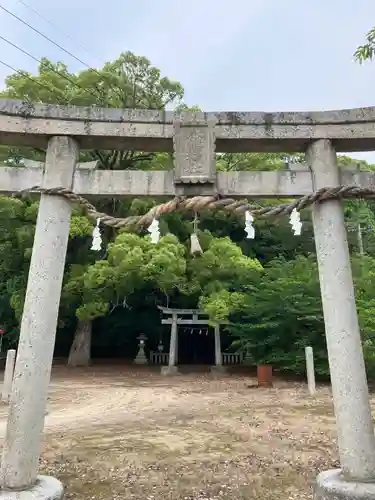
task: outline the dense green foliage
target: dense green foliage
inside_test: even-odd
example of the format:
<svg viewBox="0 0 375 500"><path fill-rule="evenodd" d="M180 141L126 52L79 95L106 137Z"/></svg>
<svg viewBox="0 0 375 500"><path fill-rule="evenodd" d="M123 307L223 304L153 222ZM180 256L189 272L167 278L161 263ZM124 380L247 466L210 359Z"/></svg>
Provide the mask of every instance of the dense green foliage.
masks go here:
<svg viewBox="0 0 375 500"><path fill-rule="evenodd" d="M375 52L375 25L367 33L365 39L365 43L357 47L356 52L355 50L354 56L357 61L361 63L373 59Z"/></svg>
<svg viewBox="0 0 375 500"><path fill-rule="evenodd" d="M240 340L236 341L245 348L254 362L274 364L281 369L299 373L304 373L304 347L313 345L317 371L321 375L328 375L328 368L317 264L314 255L300 256L287 262L284 258L276 258L266 265L263 274L254 285L253 293L246 295L245 300L233 309L231 331ZM358 312L365 349L369 373L375 377L374 339L375 323L374 316L375 306L373 286L375 259L372 257L355 255L353 259L353 271L357 298Z"/></svg>
<svg viewBox="0 0 375 500"><path fill-rule="evenodd" d="M256 240L245 240L244 219L225 213L199 213L198 233L203 252L201 256L192 257L188 248L193 227L190 214L167 214L160 222L162 237L158 244L152 244L148 235L103 230L103 252L90 251L93 225L79 209L75 209L72 219L60 310L56 354L66 354L71 347L71 364L86 364L90 359L75 356L82 326L92 325L92 354L134 357L139 332L148 334L151 347L155 346L163 331L157 306L204 308L213 324L223 322L232 349L245 350L254 363L272 363L275 367L298 374L304 372L304 347L310 345L314 348L317 370L322 375L328 375L324 328L310 212L302 213L304 223L302 236L294 237L287 219L256 221ZM87 70L74 75L61 63L54 64L44 58L37 76L23 73L9 76L2 95L28 101L57 102L65 104L152 108L161 109L173 103L184 110L182 85L165 78L144 58L127 52L98 71ZM0 197L0 274L1 280L0 321L5 327L7 345L17 343L38 206L36 200ZM375 211L372 202L351 202L344 205L365 354L370 375L375 376L375 352L373 334L375 330L375 301L372 284L375 271ZM109 151L94 150L81 153L81 161L97 160L100 169L171 169L172 157L168 154L146 154L129 151ZM217 154L217 170L280 170L286 168L286 156L281 154L252 154ZM106 198L97 205L102 211L119 216L144 213L157 202L151 199L120 201ZM24 158L44 160L45 150L0 147L0 160L21 169ZM371 169L366 163L340 157L339 164L356 163L359 169ZM300 155L295 155L294 162L304 158ZM262 200L262 204L271 204L270 200Z"/></svg>

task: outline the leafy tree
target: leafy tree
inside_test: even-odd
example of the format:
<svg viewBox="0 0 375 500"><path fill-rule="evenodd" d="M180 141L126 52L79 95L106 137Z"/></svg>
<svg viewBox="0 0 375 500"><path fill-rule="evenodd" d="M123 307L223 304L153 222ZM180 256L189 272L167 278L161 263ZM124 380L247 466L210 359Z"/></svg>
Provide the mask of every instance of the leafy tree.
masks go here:
<svg viewBox="0 0 375 500"><path fill-rule="evenodd" d="M244 347L255 363L262 364L270 363L281 369L287 369L298 373L304 369L304 346L314 345L314 353L318 372L326 371L326 359L324 335L324 326L321 307L317 266L314 256L308 257L300 256L293 260L276 259L264 268L264 273L258 281L252 293L247 295L239 311L234 311L230 328L232 334L240 339L239 343Z"/></svg>
<svg viewBox="0 0 375 500"><path fill-rule="evenodd" d="M150 238L122 232L108 248L108 257L104 260L99 260L86 268L73 267L69 278L64 288L64 294L73 302L79 322L86 324L96 318L109 314L119 307L128 307L127 299L136 292L142 290L153 296L156 303L165 300L168 304L168 296L185 281L186 270L185 247L172 235L163 236L157 244L151 243ZM70 365L78 365L87 364L90 358L89 339L87 327L79 329L80 334L75 336L70 356Z"/></svg>
<svg viewBox="0 0 375 500"><path fill-rule="evenodd" d="M75 74L70 72L65 64L61 62L54 63L43 57L36 76L26 72L22 72L8 76L6 80L6 87L0 96L25 100L32 102L53 103L86 106L98 106L120 108L127 108L162 109L183 97L183 89L180 83L172 81L165 77L161 76L160 70L153 66L147 58L137 56L131 52L124 52L115 61L106 63L100 70L88 69ZM131 151L119 151L94 150L81 153L81 161L90 160L98 160L100 168L113 169L142 168L142 163L153 160L155 153L147 154ZM32 157L36 159L42 159L45 151L25 149L8 148L8 156L13 158Z"/></svg>
<svg viewBox="0 0 375 500"><path fill-rule="evenodd" d="M174 102L183 99L183 89L181 84L161 76L160 70L153 66L147 58L137 56L129 51L121 54L115 61L106 63L103 67L97 70L91 69L82 71L76 74L69 72L68 67L62 62L53 63L44 57L39 66L37 75L32 75L26 72L11 75L6 80L6 88L0 95L4 97L16 98L32 102L54 103L85 106L97 106L123 108L163 109ZM165 154L145 153L126 150L95 150L80 152L80 161L97 160L99 168L110 169L170 169L172 164L172 156ZM26 148L1 148L0 157L11 164L22 165L22 158L44 160L45 151ZM74 276L73 283L77 278L77 269L85 269L92 259L92 255L87 250L87 242L78 237L74 244L75 255L79 255L84 260L72 262L75 267L69 271L69 276ZM110 214L121 216L127 213L130 204L109 198L99 202L98 209ZM89 350L81 340L85 339L90 342L91 325L81 319L77 326L77 335L83 350ZM70 311L76 295L71 287L67 287L64 295ZM106 230L104 236L110 240L116 235L112 230ZM67 300L67 290L72 290L72 300ZM77 251L77 245L83 241L83 251Z"/></svg>
<svg viewBox="0 0 375 500"><path fill-rule="evenodd" d="M212 238L207 249L201 257L191 260L189 267L190 280L199 284L200 288L201 294L206 295L224 289L228 290L240 287L245 291L249 287L254 274L258 274L262 267L256 259L251 259L245 256L239 247L227 237L225 238Z"/></svg>
<svg viewBox="0 0 375 500"><path fill-rule="evenodd" d="M262 271L262 267L258 260L250 258L243 254L241 248L234 243L228 238L212 238L209 242L207 248L199 258L193 259L188 263L188 283L189 293L196 297L198 303L210 316L212 323L227 321L230 310L243 300L246 295L252 291L254 279L257 279Z"/></svg>
<svg viewBox="0 0 375 500"><path fill-rule="evenodd" d="M259 171L280 170L285 168L288 157L284 154L276 153L223 153L217 155L217 169L220 171ZM296 155L294 160L299 159L302 155Z"/></svg>
<svg viewBox="0 0 375 500"><path fill-rule="evenodd" d="M18 321L22 313L24 291L26 286L29 262L33 238L36 208L34 203L30 204L18 199L0 196L0 286L1 290L0 311L0 322L5 328L6 334L5 339L12 343L18 340Z"/></svg>
<svg viewBox="0 0 375 500"><path fill-rule="evenodd" d="M370 60L372 60L375 52L375 25L367 33L365 37L365 44L358 46L354 54L355 59L360 63Z"/></svg>
<svg viewBox="0 0 375 500"><path fill-rule="evenodd" d="M375 376L375 306L374 289L375 267L375 259L366 255L361 257L353 258L353 272L355 280L356 300L359 320L363 344L364 353L368 374L373 380Z"/></svg>
<svg viewBox="0 0 375 500"><path fill-rule="evenodd" d="M325 338L325 332L316 259L312 256L301 256L289 261L279 257L270 262L252 283L251 293L243 294L231 294L226 290L205 299L206 309L210 314L229 318L229 330L234 338L234 346L245 351L254 364L272 364L276 369L301 374L305 370L304 347L313 346L317 374L329 376ZM375 300L373 296L373 284L375 273L375 258L366 256L356 257L352 261L358 312L368 373L370 377L375 377Z"/></svg>

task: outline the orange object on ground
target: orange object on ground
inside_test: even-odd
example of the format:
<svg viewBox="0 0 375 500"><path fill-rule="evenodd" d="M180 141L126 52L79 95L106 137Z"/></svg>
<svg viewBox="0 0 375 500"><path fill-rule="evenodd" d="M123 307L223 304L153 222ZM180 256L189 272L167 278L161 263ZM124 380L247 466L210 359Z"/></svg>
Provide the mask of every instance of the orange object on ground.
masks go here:
<svg viewBox="0 0 375 500"><path fill-rule="evenodd" d="M258 386L261 387L272 387L273 383L272 378L273 380L273 374L272 365L257 365L257 370Z"/></svg>

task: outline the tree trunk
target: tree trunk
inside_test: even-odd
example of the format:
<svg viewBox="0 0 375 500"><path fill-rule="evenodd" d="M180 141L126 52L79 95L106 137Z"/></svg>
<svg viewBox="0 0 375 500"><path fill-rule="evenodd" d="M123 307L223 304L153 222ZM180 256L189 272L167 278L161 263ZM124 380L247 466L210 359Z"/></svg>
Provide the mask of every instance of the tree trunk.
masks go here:
<svg viewBox="0 0 375 500"><path fill-rule="evenodd" d="M81 366L89 366L91 357L91 345L92 321L79 321L77 325L73 342L70 351L68 361L68 366L76 367Z"/></svg>

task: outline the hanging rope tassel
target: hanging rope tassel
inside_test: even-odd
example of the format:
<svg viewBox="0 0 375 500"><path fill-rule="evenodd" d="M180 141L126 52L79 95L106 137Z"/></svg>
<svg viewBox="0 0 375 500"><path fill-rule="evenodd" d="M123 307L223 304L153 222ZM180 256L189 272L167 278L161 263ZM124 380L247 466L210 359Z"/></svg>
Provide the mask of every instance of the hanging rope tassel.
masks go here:
<svg viewBox="0 0 375 500"><path fill-rule="evenodd" d="M202 255L203 253L203 251L200 245L198 237L196 233L192 233L190 238L191 246L191 255L195 256Z"/></svg>
<svg viewBox="0 0 375 500"><path fill-rule="evenodd" d="M292 226L293 233L297 236L301 235L302 226L302 222L300 220L300 215L298 211L294 208L291 213L289 221Z"/></svg>
<svg viewBox="0 0 375 500"><path fill-rule="evenodd" d="M245 226L246 238L249 239L255 239L255 229L253 225L254 219L253 215L248 211L246 211L245 214Z"/></svg>
<svg viewBox="0 0 375 500"><path fill-rule="evenodd" d="M152 243L154 243L155 244L159 242L160 238L160 234L159 223L157 219L153 219L152 223L150 225L147 229L150 234Z"/></svg>
<svg viewBox="0 0 375 500"><path fill-rule="evenodd" d="M96 225L93 230L92 237L92 241L91 250L96 251L100 251L102 248L102 241L100 229L100 219L99 217L96 221Z"/></svg>
<svg viewBox="0 0 375 500"><path fill-rule="evenodd" d="M191 255L196 256L202 255L203 251L200 244L197 233L198 225L198 218L196 212L195 215L193 222L193 231L190 237L191 251Z"/></svg>

